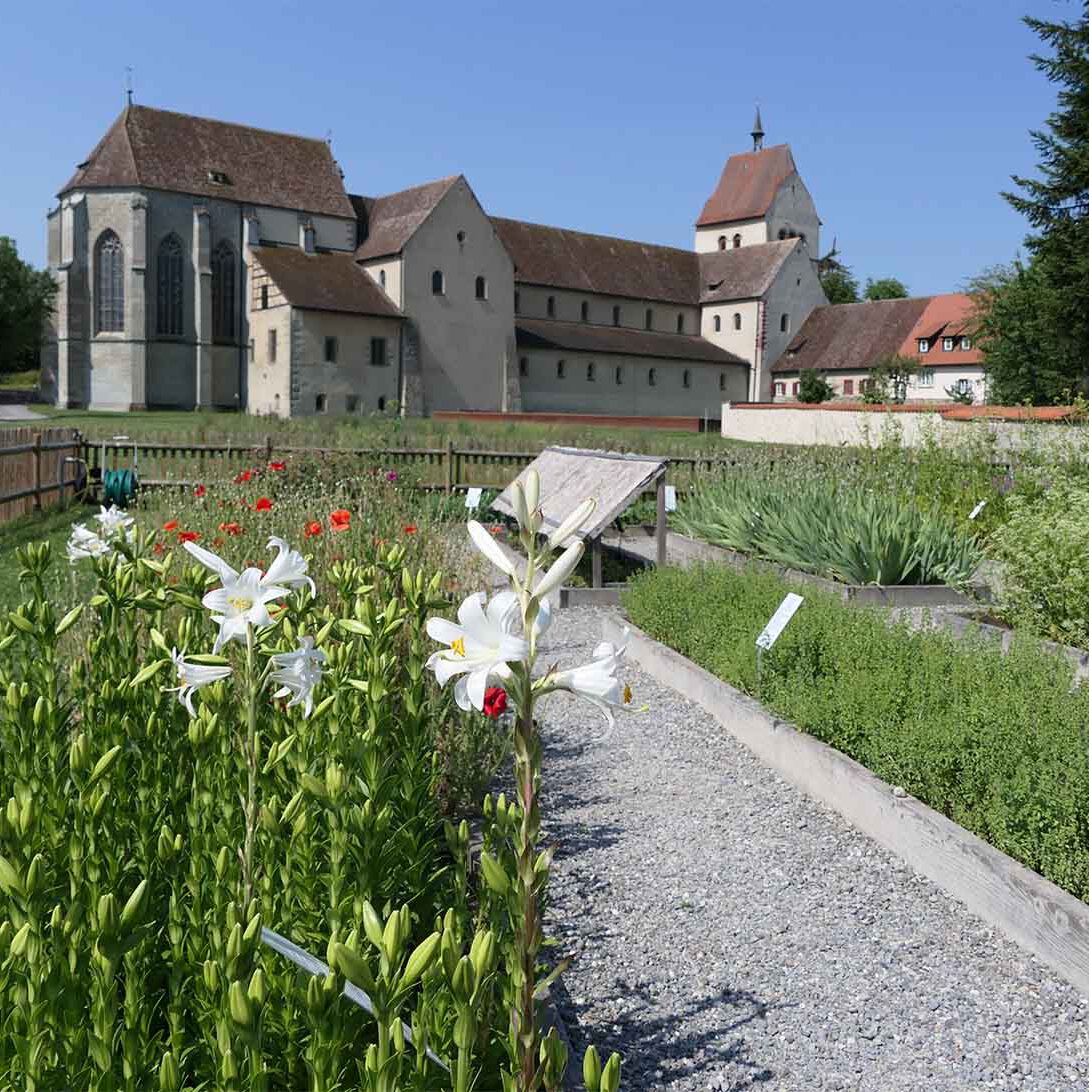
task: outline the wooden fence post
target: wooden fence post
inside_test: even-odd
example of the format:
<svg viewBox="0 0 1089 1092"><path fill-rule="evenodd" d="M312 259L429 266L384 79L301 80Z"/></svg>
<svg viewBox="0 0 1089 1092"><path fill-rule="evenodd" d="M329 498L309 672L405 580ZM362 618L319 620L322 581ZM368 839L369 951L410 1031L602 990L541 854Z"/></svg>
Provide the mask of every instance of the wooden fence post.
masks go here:
<svg viewBox="0 0 1089 1092"><path fill-rule="evenodd" d="M265 446L266 464L272 461L273 447L273 443L271 435L266 435L265 440Z"/></svg>
<svg viewBox="0 0 1089 1092"><path fill-rule="evenodd" d="M603 587L603 577L602 568L603 554L601 536L597 535L591 542L592 587L599 588Z"/></svg>
<svg viewBox="0 0 1089 1092"><path fill-rule="evenodd" d="M445 488L448 495L453 493L455 482L454 451L454 445L452 440L448 439L446 444L445 459Z"/></svg>
<svg viewBox="0 0 1089 1092"><path fill-rule="evenodd" d="M666 563L667 551L667 518L665 497L666 473L664 469L658 478L656 492L656 563L658 567L664 567Z"/></svg>
<svg viewBox="0 0 1089 1092"><path fill-rule="evenodd" d="M34 438L34 509L39 512L42 508L41 491L42 484L41 441L41 433L37 432Z"/></svg>

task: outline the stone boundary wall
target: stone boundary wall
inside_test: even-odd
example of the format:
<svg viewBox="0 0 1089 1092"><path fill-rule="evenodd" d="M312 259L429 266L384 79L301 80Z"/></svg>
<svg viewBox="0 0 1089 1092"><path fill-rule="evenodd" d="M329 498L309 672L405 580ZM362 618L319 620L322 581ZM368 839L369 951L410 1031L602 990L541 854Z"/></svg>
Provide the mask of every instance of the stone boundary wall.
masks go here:
<svg viewBox="0 0 1089 1092"><path fill-rule="evenodd" d="M655 679L680 692L711 714L725 729L773 769L812 798L844 816L852 825L891 851L973 912L1044 962L1083 993L1089 995L1089 906L898 788L888 785L855 761L771 714L755 701L633 626L629 626L628 657ZM625 622L615 617L606 617L604 640L620 641Z"/></svg>

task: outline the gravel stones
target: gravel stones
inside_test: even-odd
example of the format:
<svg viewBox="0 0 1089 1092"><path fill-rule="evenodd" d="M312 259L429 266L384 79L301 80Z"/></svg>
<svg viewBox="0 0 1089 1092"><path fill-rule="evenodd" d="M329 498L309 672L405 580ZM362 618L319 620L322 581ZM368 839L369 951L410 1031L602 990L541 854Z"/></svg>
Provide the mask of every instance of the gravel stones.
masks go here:
<svg viewBox="0 0 1089 1092"><path fill-rule="evenodd" d="M645 712L623 717L610 737L596 710L563 694L549 697L543 707L545 834L557 842L546 929L573 962L554 997L573 1041L576 1067L588 1042L624 1054L622 1088L736 1092L744 1089L945 1092L981 1089L1089 1089L1089 1000L887 852L766 768L695 705L630 666L625 674ZM542 649L543 661L568 666L588 659L601 634L601 609L576 608L559 612Z"/></svg>

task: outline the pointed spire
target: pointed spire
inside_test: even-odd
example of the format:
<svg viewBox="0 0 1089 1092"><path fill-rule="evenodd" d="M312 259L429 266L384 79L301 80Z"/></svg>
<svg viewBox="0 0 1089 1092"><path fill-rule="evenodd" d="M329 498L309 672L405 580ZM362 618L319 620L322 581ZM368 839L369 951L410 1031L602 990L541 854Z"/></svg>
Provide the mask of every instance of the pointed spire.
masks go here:
<svg viewBox="0 0 1089 1092"><path fill-rule="evenodd" d="M763 143L764 135L759 105L757 103L753 129L751 133L753 140L753 152L763 150Z"/></svg>

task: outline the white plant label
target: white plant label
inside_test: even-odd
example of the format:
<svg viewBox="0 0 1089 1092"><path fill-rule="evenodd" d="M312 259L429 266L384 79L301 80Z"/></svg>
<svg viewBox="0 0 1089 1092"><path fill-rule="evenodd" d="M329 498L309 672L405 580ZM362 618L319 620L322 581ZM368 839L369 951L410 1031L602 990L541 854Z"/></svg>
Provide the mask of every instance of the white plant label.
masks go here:
<svg viewBox="0 0 1089 1092"><path fill-rule="evenodd" d="M668 512L675 511L677 507L676 488L671 485L665 485L664 490L664 494L665 510Z"/></svg>
<svg viewBox="0 0 1089 1092"><path fill-rule="evenodd" d="M977 503L967 518L970 520L974 520L980 513L987 503L986 498Z"/></svg>
<svg viewBox="0 0 1089 1092"><path fill-rule="evenodd" d="M755 642L757 647L766 650L770 650L802 603L803 597L795 593L788 593Z"/></svg>
<svg viewBox="0 0 1089 1092"><path fill-rule="evenodd" d="M478 509L482 498L482 488L478 487L468 488L466 496L465 507L469 509Z"/></svg>

